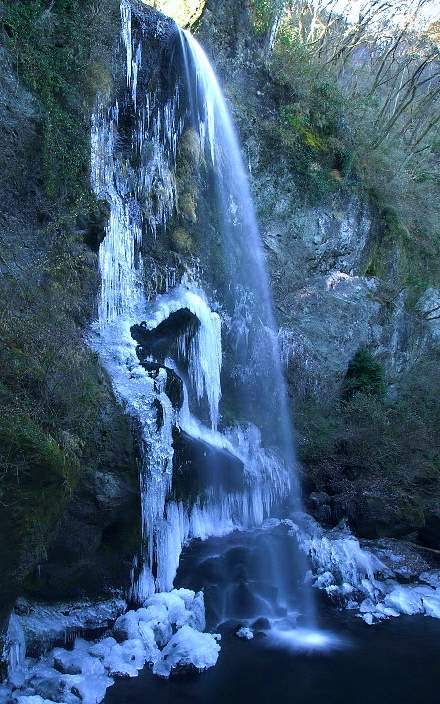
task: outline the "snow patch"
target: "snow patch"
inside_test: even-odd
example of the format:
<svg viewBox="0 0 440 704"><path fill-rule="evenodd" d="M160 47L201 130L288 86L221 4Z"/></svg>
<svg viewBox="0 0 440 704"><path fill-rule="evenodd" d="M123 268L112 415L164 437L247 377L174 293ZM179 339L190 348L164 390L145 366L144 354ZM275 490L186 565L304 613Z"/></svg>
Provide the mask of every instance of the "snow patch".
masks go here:
<svg viewBox="0 0 440 704"><path fill-rule="evenodd" d="M345 608L357 610L359 616L369 625L394 617L419 614L440 619L440 570L429 570L421 572L414 584L401 584L398 580L406 575L402 571L401 556L388 553L388 565L370 550L361 546L345 524L330 530L324 530L310 516L299 517L300 528L291 529L291 534L296 536L300 546L310 557L312 564L312 574L306 577L312 581L313 586L326 592L329 597Z"/></svg>

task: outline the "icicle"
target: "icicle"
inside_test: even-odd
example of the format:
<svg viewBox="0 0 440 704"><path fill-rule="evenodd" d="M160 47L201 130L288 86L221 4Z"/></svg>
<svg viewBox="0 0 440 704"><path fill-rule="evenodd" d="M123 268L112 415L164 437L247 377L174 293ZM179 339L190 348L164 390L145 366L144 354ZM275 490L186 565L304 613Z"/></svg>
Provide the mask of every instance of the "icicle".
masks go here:
<svg viewBox="0 0 440 704"><path fill-rule="evenodd" d="M187 308L195 317L199 324L198 329L194 335L182 334L179 340L179 349L181 354L189 363L189 372L198 401L205 397L208 403L212 428L217 428L219 416L219 404L221 396L221 382L220 377L222 361L221 332L221 322L218 314L210 310L202 291L189 289L184 286L180 286L169 294L157 297L154 308L145 323L148 329L152 329L168 318L174 311Z"/></svg>
<svg viewBox="0 0 440 704"><path fill-rule="evenodd" d="M134 60L132 60L132 98L134 106L135 112L137 108L137 89L139 70L141 65L142 55L142 47L141 43L139 43L136 51ZM127 59L128 62L128 56Z"/></svg>
<svg viewBox="0 0 440 704"><path fill-rule="evenodd" d="M130 86L132 81L132 59L133 55L132 38L131 25L132 17L131 6L129 0L121 0L120 10L121 14L122 30L122 36L124 44L126 48L126 60L127 82L127 86Z"/></svg>

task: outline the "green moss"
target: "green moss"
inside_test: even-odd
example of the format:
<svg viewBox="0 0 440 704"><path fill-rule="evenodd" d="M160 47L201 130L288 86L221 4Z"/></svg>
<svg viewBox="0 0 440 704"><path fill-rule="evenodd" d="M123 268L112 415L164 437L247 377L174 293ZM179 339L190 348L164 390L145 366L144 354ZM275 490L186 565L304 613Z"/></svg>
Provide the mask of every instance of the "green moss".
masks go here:
<svg viewBox="0 0 440 704"><path fill-rule="evenodd" d="M269 29L273 14L274 3L273 0L251 0L250 3L251 17L253 29L256 34L260 36L266 34Z"/></svg>
<svg viewBox="0 0 440 704"><path fill-rule="evenodd" d="M195 129L191 128L185 130L179 142L179 152L182 157L186 159L196 166L200 165L203 155L199 135Z"/></svg>
<svg viewBox="0 0 440 704"><path fill-rule="evenodd" d="M386 237L392 238L395 243L408 243L411 237L408 229L401 220L398 213L394 207L385 207L382 211L381 216L384 227L384 233Z"/></svg>
<svg viewBox="0 0 440 704"><path fill-rule="evenodd" d="M423 292L427 287L440 284L440 268L439 263L440 243L435 233L430 234L416 231L410 231L402 221L397 210L391 207L383 207L380 211L381 234L372 247L364 271L365 275L378 277L387 281L389 285L397 291L406 289L406 305L411 310Z"/></svg>
<svg viewBox="0 0 440 704"><path fill-rule="evenodd" d="M101 0L98 13L97 7L85 0L55 0L49 6L42 0L8 1L5 5L2 19L7 45L16 61L19 78L38 97L42 110L39 141L41 152L42 176L44 189L50 198L74 203L88 194L89 157L90 149L89 141L88 116L98 90L108 86L109 74L105 67L108 62L106 53L112 40L110 29L118 3L108 0Z"/></svg>
<svg viewBox="0 0 440 704"><path fill-rule="evenodd" d="M0 395L4 414L0 421L0 444L2 448L2 460L3 480L0 485L0 499L3 508L0 525L3 535L9 535L10 544L16 552L13 556L2 554L2 564L10 566L16 562L25 572L27 564L44 557L48 539L75 485L79 466L79 460L72 447L64 448L37 422L27 414L11 405L4 386ZM6 544L1 540L2 547Z"/></svg>
<svg viewBox="0 0 440 704"><path fill-rule="evenodd" d="M191 223L197 223L196 205L195 196L192 192L185 192L180 194L178 200L178 205L179 211L185 220Z"/></svg>
<svg viewBox="0 0 440 704"><path fill-rule="evenodd" d="M277 76L281 98L278 119L262 123L267 149L266 158L269 164L273 159L273 154L275 150L284 157L298 178L298 183L307 200L316 202L337 189L345 182L351 171L353 161L351 152L341 137L339 125L341 120L343 102L340 93L326 81L314 83L307 95L294 94L294 102L285 102L285 93L292 90L281 90L281 86L286 79L282 79L284 67Z"/></svg>
<svg viewBox="0 0 440 704"><path fill-rule="evenodd" d="M286 124L301 136L303 143L312 149L318 152L326 152L328 148L324 138L318 134L318 132L311 127L308 121L305 117L295 113L293 106L285 106L281 112L281 117Z"/></svg>
<svg viewBox="0 0 440 704"><path fill-rule="evenodd" d="M191 237L189 233L182 227L178 227L172 231L171 236L171 242L173 249L179 253L184 255L188 255L192 253L193 249L193 242Z"/></svg>

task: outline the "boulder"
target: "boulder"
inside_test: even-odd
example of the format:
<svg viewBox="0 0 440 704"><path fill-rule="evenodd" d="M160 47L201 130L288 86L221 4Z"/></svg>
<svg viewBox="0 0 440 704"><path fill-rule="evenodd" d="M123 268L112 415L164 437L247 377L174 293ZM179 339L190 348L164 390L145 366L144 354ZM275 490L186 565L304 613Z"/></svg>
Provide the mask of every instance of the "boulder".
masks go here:
<svg viewBox="0 0 440 704"><path fill-rule="evenodd" d="M200 632L187 625L183 625L174 635L161 653L160 659L153 667L153 673L161 677L165 678L169 677L171 673L182 673L194 671L203 671L215 665L217 661L220 648L218 642L220 636Z"/></svg>
<svg viewBox="0 0 440 704"><path fill-rule="evenodd" d="M195 315L187 308L182 308L173 312L153 329L149 329L145 323L138 325L133 325L130 330L132 336L139 344L137 351L138 356L141 361L151 355L158 362L163 363L166 357L172 356L172 352L177 349L178 340L184 334L190 336L195 333L200 323Z"/></svg>
<svg viewBox="0 0 440 704"><path fill-rule="evenodd" d="M363 491L361 495L356 498L349 507L349 522L351 527L360 538L369 538L392 537L396 538L406 536L423 528L425 524L424 512L416 499L404 494L387 495L384 491L382 494Z"/></svg>

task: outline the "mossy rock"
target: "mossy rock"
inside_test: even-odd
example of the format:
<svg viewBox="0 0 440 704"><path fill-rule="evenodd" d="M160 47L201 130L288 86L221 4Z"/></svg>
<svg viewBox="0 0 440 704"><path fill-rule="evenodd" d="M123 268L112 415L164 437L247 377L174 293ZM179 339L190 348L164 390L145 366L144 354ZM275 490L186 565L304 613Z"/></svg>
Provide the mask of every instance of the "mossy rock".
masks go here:
<svg viewBox="0 0 440 704"><path fill-rule="evenodd" d="M186 192L179 196L178 201L178 205L179 211L183 218L187 221L194 224L197 222L196 203L194 193Z"/></svg>
<svg viewBox="0 0 440 704"><path fill-rule="evenodd" d="M107 201L103 200L99 200L92 204L88 211L80 213L77 218L77 225L84 233L84 241L93 251L97 252L101 243L104 238L110 214L110 207Z"/></svg>
<svg viewBox="0 0 440 704"><path fill-rule="evenodd" d="M95 103L97 92L107 92L112 79L109 70L114 39L118 31L118 2L114 0L101 0L95 5L85 0L53 0L50 5L42 0L21 0L17 2L2 3L2 19L6 47L14 57L18 77L37 99L41 110L38 140L31 146L36 166L41 169L41 178L45 195L55 203L62 202L72 207L89 196L90 150L89 117Z"/></svg>
<svg viewBox="0 0 440 704"><path fill-rule="evenodd" d="M191 160L194 164L199 165L202 159L202 152L199 134L195 129L190 128L184 131L179 143L179 155L187 159Z"/></svg>
<svg viewBox="0 0 440 704"><path fill-rule="evenodd" d="M177 227L171 234L171 244L174 250L183 255L188 255L192 253L193 249L193 241L191 235L182 227Z"/></svg>

